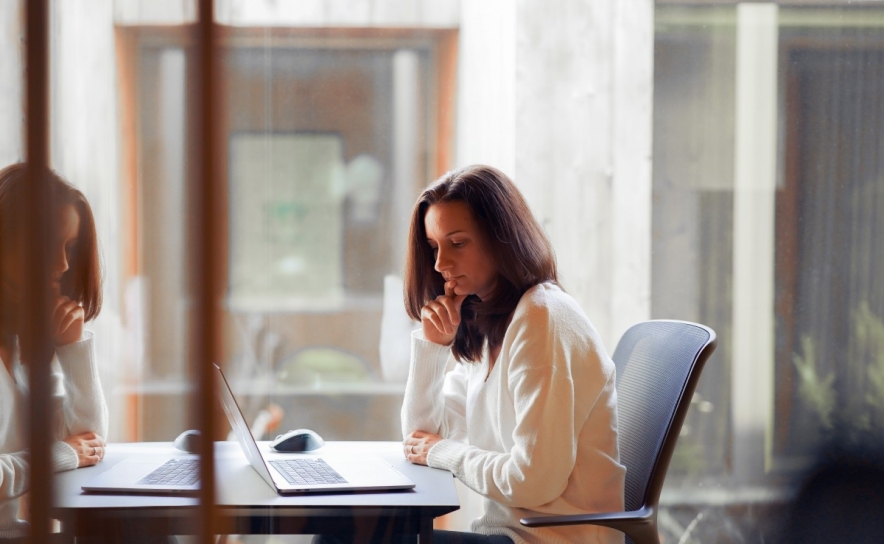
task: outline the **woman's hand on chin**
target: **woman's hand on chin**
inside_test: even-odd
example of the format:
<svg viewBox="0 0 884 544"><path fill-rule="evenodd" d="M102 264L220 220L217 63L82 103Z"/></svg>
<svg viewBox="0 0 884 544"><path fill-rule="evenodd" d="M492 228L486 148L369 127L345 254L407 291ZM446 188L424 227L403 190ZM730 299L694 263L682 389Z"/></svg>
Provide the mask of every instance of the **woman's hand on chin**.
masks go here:
<svg viewBox="0 0 884 544"><path fill-rule="evenodd" d="M80 304L63 295L57 297L52 317L51 327L54 344L57 346L63 346L80 340L83 333L85 313Z"/></svg>
<svg viewBox="0 0 884 544"><path fill-rule="evenodd" d="M456 295L454 291L456 281L446 281L445 286L445 293L427 304L422 308L421 315L422 330L425 338L430 341L440 345L450 345L454 339L461 321L461 306L467 295Z"/></svg>

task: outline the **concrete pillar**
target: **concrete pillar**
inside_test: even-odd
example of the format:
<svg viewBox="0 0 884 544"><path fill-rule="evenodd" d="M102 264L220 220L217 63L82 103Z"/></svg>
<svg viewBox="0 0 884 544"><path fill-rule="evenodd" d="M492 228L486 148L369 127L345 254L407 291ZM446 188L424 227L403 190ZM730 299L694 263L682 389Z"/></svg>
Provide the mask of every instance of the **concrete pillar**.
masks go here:
<svg viewBox="0 0 884 544"><path fill-rule="evenodd" d="M517 17L515 178L557 248L562 284L579 301L600 332L610 351L627 326L650 317L651 156L653 49L653 2L646 0L611 2L572 0L544 4L523 0L518 2Z"/></svg>

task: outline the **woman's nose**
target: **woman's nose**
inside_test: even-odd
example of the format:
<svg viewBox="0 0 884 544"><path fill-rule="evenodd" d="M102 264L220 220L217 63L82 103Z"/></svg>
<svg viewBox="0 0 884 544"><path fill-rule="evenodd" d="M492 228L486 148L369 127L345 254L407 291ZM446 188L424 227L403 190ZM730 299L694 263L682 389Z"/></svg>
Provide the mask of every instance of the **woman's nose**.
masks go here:
<svg viewBox="0 0 884 544"><path fill-rule="evenodd" d="M447 258L447 254L443 254L442 250L438 249L436 255L435 270L440 273L447 269L451 267L450 259Z"/></svg>
<svg viewBox="0 0 884 544"><path fill-rule="evenodd" d="M64 247L61 247L56 253L54 261L53 271L57 274L62 274L69 269L69 265L67 253Z"/></svg>

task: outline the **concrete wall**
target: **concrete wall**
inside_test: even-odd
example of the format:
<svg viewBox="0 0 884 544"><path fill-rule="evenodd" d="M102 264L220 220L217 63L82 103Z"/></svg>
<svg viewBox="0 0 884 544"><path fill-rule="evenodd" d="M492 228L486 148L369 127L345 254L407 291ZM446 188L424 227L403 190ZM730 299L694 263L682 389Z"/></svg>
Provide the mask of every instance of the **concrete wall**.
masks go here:
<svg viewBox="0 0 884 544"><path fill-rule="evenodd" d="M457 164L491 163L512 175L550 235L557 252L563 285L575 296L600 331L609 350L628 326L650 316L650 226L653 27L653 3L649 0L610 2L579 0L544 3L526 1L462 3L457 146Z"/></svg>
<svg viewBox="0 0 884 544"><path fill-rule="evenodd" d="M24 152L23 128L22 123L24 116L24 101L23 96L24 74L23 70L24 54L23 2L19 0L0 2L0 168L22 159Z"/></svg>
<svg viewBox="0 0 884 544"><path fill-rule="evenodd" d="M243 26L372 27L456 27L459 21L460 0L308 0L286 1L217 0L215 4L216 20L223 24ZM115 21L119 24L182 24L196 19L196 0L115 0Z"/></svg>

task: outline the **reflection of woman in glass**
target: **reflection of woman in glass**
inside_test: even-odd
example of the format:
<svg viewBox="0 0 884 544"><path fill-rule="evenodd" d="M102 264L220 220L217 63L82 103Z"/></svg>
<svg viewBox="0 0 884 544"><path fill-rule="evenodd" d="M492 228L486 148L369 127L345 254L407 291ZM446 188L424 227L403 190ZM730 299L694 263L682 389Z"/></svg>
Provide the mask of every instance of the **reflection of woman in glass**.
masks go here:
<svg viewBox="0 0 884 544"><path fill-rule="evenodd" d="M557 285L556 263L551 246L515 185L505 174L488 166L473 166L450 172L424 191L413 212L405 276L406 307L412 318L421 320L422 328L413 334L411 366L402 411L405 454L410 462L449 470L465 484L485 498L485 514L472 523L472 533L437 534L440 542L624 542L621 532L591 526L527 529L518 522L521 517L546 514L571 514L622 510L625 469L619 462L614 365L602 345L598 334L575 300Z"/></svg>
<svg viewBox="0 0 884 544"><path fill-rule="evenodd" d="M94 220L91 209L83 194L53 173L49 173L47 213L52 213L54 230L48 248L29 248L24 246L24 233L35 221L28 209L26 165L16 164L0 170L0 279L2 283L0 314L0 357L3 363L0 373L0 539L23 536L27 526L19 517L19 498L28 491L30 479L26 438L28 421L26 361L21 360L19 346L24 339L22 325L32 305L23 295L28 280L25 257L29 251L47 251L50 283L45 286L53 297L50 330L56 353L52 376L58 415L53 422L30 422L38 424L52 424L56 440L51 446L53 467L57 472L97 464L103 458L108 416L93 352L92 332L84 330L84 324L98 315L101 307L101 277Z"/></svg>

